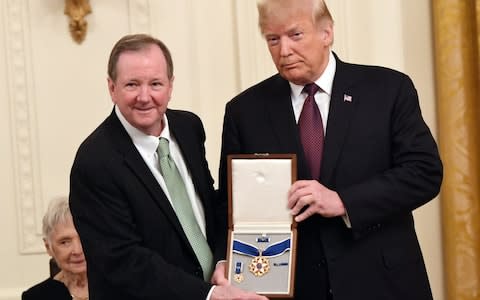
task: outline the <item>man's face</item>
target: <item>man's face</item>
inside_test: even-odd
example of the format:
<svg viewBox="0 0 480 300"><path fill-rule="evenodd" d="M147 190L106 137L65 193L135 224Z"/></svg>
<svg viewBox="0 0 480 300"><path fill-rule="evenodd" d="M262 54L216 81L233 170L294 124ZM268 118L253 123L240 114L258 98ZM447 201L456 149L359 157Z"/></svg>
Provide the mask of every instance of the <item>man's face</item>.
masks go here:
<svg viewBox="0 0 480 300"><path fill-rule="evenodd" d="M86 262L79 236L74 226L71 218L68 218L66 222L56 224L53 230L50 234L47 240L45 240L45 245L50 256L52 256L60 269L66 272L75 274L86 273Z"/></svg>
<svg viewBox="0 0 480 300"><path fill-rule="evenodd" d="M281 76L289 81L299 85L304 85L314 81L319 78L327 66L330 48L333 41L333 31L332 24L327 21L322 21L321 24L314 24L311 13L297 11L296 13L282 14L269 17L263 26L262 31L265 38L274 63Z"/></svg>
<svg viewBox="0 0 480 300"><path fill-rule="evenodd" d="M117 77L114 82L110 77L108 80L109 91L113 102L117 105L121 113L131 125L148 135L159 136L163 128L162 120L172 93L173 83L173 78L169 79L167 75L167 64L164 55L161 50L157 45L152 45L147 48L137 51L128 51L121 54L116 65Z"/></svg>

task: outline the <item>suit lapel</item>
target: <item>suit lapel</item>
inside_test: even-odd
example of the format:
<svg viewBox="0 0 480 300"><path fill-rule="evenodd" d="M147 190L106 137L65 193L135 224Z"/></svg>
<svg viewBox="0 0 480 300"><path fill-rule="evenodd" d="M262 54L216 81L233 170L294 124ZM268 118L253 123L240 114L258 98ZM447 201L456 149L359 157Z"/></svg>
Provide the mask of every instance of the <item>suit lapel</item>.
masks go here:
<svg viewBox="0 0 480 300"><path fill-rule="evenodd" d="M167 197L136 148L133 143L130 137L113 111L110 117L110 120L108 130L110 130L113 144L123 156L126 166L132 171L132 175L142 182L154 201L155 201L171 223L180 236L184 236L185 241L188 243L180 223Z"/></svg>
<svg viewBox="0 0 480 300"><path fill-rule="evenodd" d="M192 180L197 192L202 190L199 185L198 179L202 177L201 167L200 163L203 158L198 156L202 155L199 151L197 142L199 138L195 136L196 132L191 128L191 123L186 123L179 120L175 114L172 114L170 110L167 110L167 114L171 133L175 138L178 145L182 153L183 158L188 169L191 175ZM204 197L200 197L203 205L205 205L204 200L205 201Z"/></svg>
<svg viewBox="0 0 480 300"><path fill-rule="evenodd" d="M282 149L294 149L296 145L295 139L290 138L293 136L298 137L298 132L295 123L294 115L290 95L290 87L287 81L279 77L275 83L275 87L271 89L271 95L268 95L268 101L265 102L267 114L271 122L278 141Z"/></svg>
<svg viewBox="0 0 480 300"><path fill-rule="evenodd" d="M336 165L342 149L357 103L354 92L350 90L351 80L347 74L346 65L335 56L337 63L335 77L333 83L329 114L328 119L322 164L321 173L321 182L327 185L332 181Z"/></svg>
<svg viewBox="0 0 480 300"><path fill-rule="evenodd" d="M188 170L196 192L198 195L202 205L205 219L207 238L208 243L212 241L211 237L212 235L211 228L214 221L212 215L211 215L213 208L211 207L212 203L209 198L211 196L208 192L209 187L204 184L210 180L213 187L213 178L205 178L205 176L210 176L210 172L205 173L205 169L208 169L208 164L205 159L205 151L201 143L205 140L205 136L202 137L198 136L201 132L198 127L196 128L192 128L192 122L186 122L185 118L179 118L178 114L171 110L167 110L166 114L167 114L171 134L175 137L177 143L182 153L183 158ZM186 241L190 245L186 236L184 235Z"/></svg>
<svg viewBox="0 0 480 300"><path fill-rule="evenodd" d="M297 126L292 106L291 95L291 90L288 81L284 79L277 74L272 88L266 89L272 92L265 98L269 99L265 103L265 109L280 146L281 152L286 153L297 153L298 167L298 178L305 178L309 177L307 168L303 154L303 149L300 140Z"/></svg>

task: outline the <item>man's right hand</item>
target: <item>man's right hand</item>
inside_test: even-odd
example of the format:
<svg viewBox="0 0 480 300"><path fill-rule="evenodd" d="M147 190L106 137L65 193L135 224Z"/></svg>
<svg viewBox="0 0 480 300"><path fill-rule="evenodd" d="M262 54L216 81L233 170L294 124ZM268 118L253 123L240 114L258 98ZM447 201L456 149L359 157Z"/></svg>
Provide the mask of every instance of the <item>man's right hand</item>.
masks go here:
<svg viewBox="0 0 480 300"><path fill-rule="evenodd" d="M225 276L226 261L220 261L217 265L211 280L211 283L216 285L214 288L210 297L210 300L268 300L268 298L256 294L256 293L244 291L238 288L231 285Z"/></svg>
<svg viewBox="0 0 480 300"><path fill-rule="evenodd" d="M231 285L225 285L223 286L215 286L210 299L213 300L269 300L264 296L262 296L255 293L249 292L244 291Z"/></svg>

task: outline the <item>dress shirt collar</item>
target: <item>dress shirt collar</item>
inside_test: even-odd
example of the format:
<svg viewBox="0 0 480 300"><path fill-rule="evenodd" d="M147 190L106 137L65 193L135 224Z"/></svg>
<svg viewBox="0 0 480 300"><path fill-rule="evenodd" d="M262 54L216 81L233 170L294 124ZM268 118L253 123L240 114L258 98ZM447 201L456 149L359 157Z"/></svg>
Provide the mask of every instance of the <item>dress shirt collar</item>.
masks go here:
<svg viewBox="0 0 480 300"><path fill-rule="evenodd" d="M325 70L322 74L315 82L330 98L331 95L334 77L336 69L336 61L334 55L330 50L329 56L329 60L327 66ZM299 85L289 82L291 88L292 94L295 98L300 96L304 87L303 85Z"/></svg>
<svg viewBox="0 0 480 300"><path fill-rule="evenodd" d="M156 152L159 142L159 138L163 137L171 141L171 137L169 129L169 125L168 120L166 114L164 114L163 119L164 127L159 137L154 136L145 134L140 130L131 125L125 118L122 114L117 106L115 106L115 112L120 121L127 132L136 146L146 152L151 154Z"/></svg>

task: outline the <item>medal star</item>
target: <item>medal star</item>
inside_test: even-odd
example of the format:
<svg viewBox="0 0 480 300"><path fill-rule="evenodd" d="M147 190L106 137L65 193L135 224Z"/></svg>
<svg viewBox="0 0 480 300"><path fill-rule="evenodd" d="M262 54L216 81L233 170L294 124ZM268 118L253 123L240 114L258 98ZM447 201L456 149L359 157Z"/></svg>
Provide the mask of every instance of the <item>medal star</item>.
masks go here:
<svg viewBox="0 0 480 300"><path fill-rule="evenodd" d="M249 271L254 275L258 277L260 277L268 273L270 267L268 259L264 257L256 257L254 258L253 258L249 266Z"/></svg>

